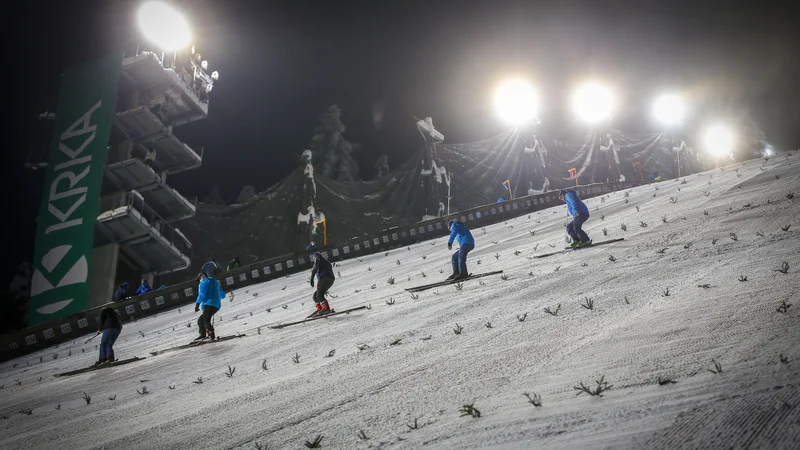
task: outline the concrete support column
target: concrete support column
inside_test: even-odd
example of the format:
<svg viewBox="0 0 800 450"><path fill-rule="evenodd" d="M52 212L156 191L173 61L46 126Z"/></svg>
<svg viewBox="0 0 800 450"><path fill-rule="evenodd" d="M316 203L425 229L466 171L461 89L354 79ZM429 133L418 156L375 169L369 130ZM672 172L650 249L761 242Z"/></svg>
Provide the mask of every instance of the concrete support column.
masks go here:
<svg viewBox="0 0 800 450"><path fill-rule="evenodd" d="M90 272L90 289L89 308L93 308L104 304L110 302L117 285L115 278L119 253L119 245L113 243L93 248Z"/></svg>

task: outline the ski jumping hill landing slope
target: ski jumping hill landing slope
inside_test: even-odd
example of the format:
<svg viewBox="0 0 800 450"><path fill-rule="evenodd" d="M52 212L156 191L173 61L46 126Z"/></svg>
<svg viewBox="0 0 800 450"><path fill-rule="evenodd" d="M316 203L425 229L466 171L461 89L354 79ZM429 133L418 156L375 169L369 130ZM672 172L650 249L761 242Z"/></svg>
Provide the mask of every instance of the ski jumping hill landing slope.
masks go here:
<svg viewBox="0 0 800 450"><path fill-rule="evenodd" d="M591 216L584 228L595 241L624 237L624 241L538 259L533 256L565 247L566 206L557 207L473 231L477 244L468 261L471 273L503 270L500 274L410 294L406 289L444 279L449 274L450 254L443 238L335 265L338 276L328 301L336 310L367 306L362 310L278 329L268 326L301 320L314 309L306 273L235 291L226 300L214 323L218 335L247 335L240 338L150 356L150 352L186 344L198 335L193 305L127 324L115 348L117 358L148 357L138 362L67 377L52 375L88 366L97 358L96 342L81 340L0 364L0 448L140 449L211 448L217 449L306 448L306 442L330 449L503 448L795 448L800 439L800 309L800 206L800 155L752 161L588 200Z"/></svg>

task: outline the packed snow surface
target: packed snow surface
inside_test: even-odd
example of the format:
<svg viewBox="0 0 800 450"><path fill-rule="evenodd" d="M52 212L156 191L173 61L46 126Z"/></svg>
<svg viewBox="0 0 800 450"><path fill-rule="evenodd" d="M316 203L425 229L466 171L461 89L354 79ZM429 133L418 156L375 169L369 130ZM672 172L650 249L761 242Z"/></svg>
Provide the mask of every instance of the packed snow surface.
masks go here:
<svg viewBox="0 0 800 450"><path fill-rule="evenodd" d="M506 280L498 275L422 292L414 298L403 289L440 280L450 274L450 255L444 238L340 263L330 302L336 310L371 304L370 309L277 330L266 325L298 320L313 311L307 272L236 290L233 302L226 299L216 321L217 335L246 334L243 338L152 356L148 353L186 343L198 335L192 304L126 325L115 349L118 358L147 357L143 361L72 377L54 378L53 374L87 366L95 361L98 338L84 345L85 338L0 365L0 448L251 449L301 448L321 435L321 448L355 449L369 448L795 448L800 439L800 309L796 295L800 282L800 207L787 194L800 191L800 156L763 161L759 160L637 188L587 200L592 215L585 228L595 241L624 237L622 242L534 260L533 256L564 248L565 205L473 231L477 244L468 261L472 273L503 269ZM582 383L594 392L601 378L608 388L598 397L574 389ZM472 405L481 416L462 415L463 405ZM542 403L535 407L523 393Z"/></svg>

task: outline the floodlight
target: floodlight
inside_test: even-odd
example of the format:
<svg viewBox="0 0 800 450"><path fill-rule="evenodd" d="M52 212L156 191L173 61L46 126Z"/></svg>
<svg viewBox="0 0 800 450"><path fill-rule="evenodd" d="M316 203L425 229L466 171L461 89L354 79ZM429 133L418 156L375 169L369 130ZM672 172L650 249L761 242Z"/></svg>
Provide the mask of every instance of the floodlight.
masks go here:
<svg viewBox="0 0 800 450"><path fill-rule="evenodd" d="M188 25L182 14L169 5L161 2L153 1L142 4L138 11L137 17L139 27L144 36L165 51L172 51L184 48L190 44L191 37Z"/></svg>
<svg viewBox="0 0 800 450"><path fill-rule="evenodd" d="M500 85L495 94L494 103L498 114L507 122L513 125L522 125L538 115L539 99L532 86L523 80L516 79L514 80L509 80Z"/></svg>
<svg viewBox="0 0 800 450"><path fill-rule="evenodd" d="M733 132L727 125L717 124L708 128L705 134L704 142L707 151L718 157L730 155L733 149L735 142L735 137Z"/></svg>
<svg viewBox="0 0 800 450"><path fill-rule="evenodd" d="M680 124L685 114L685 107L681 98L673 94L666 94L658 98L655 102L653 108L653 113L658 121L665 125L676 125Z"/></svg>
<svg viewBox="0 0 800 450"><path fill-rule="evenodd" d="M590 124L597 124L604 120L610 119L614 105L613 95L608 87L597 83L589 83L580 87L573 96L572 102L573 110L580 119Z"/></svg>

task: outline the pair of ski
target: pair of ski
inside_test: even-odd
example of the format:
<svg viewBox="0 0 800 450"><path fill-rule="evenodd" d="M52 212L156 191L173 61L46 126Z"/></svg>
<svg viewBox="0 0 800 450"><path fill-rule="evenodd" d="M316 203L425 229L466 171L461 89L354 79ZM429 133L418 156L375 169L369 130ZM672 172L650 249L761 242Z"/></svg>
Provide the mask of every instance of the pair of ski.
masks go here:
<svg viewBox="0 0 800 450"><path fill-rule="evenodd" d="M62 373L56 374L53 376L58 377L63 377L81 374L95 371L118 366L127 364L139 361L146 358L133 357L128 359L122 360L115 360L117 361L102 364L94 365L84 368Z"/></svg>
<svg viewBox="0 0 800 450"><path fill-rule="evenodd" d="M322 315L316 315L300 320L292 322L272 325L268 326L268 328L273 329L279 329L290 326L326 318L342 314L347 314L351 312L365 309L369 308L366 306L360 306L343 310L337 311L332 310L332 312Z"/></svg>
<svg viewBox="0 0 800 450"><path fill-rule="evenodd" d="M461 282L503 273L503 270L484 273L478 274L471 274L467 277L454 280L448 280L440 282L424 285L414 287L405 289L407 291L412 293L419 292L435 288L459 283Z"/></svg>
<svg viewBox="0 0 800 450"><path fill-rule="evenodd" d="M568 247L562 250L557 251L533 256L533 258L542 258L551 256L559 254L562 254L574 251L578 251L583 249L590 248L598 246L617 242L625 240L623 238L614 239L598 242L594 242L590 244L574 248L572 247Z"/></svg>
<svg viewBox="0 0 800 450"><path fill-rule="evenodd" d="M177 346L162 350L150 351L151 356L155 356L169 352L211 344L238 338L245 337L247 334L238 334L236 335L222 336L212 340L210 339L195 340L187 344Z"/></svg>

